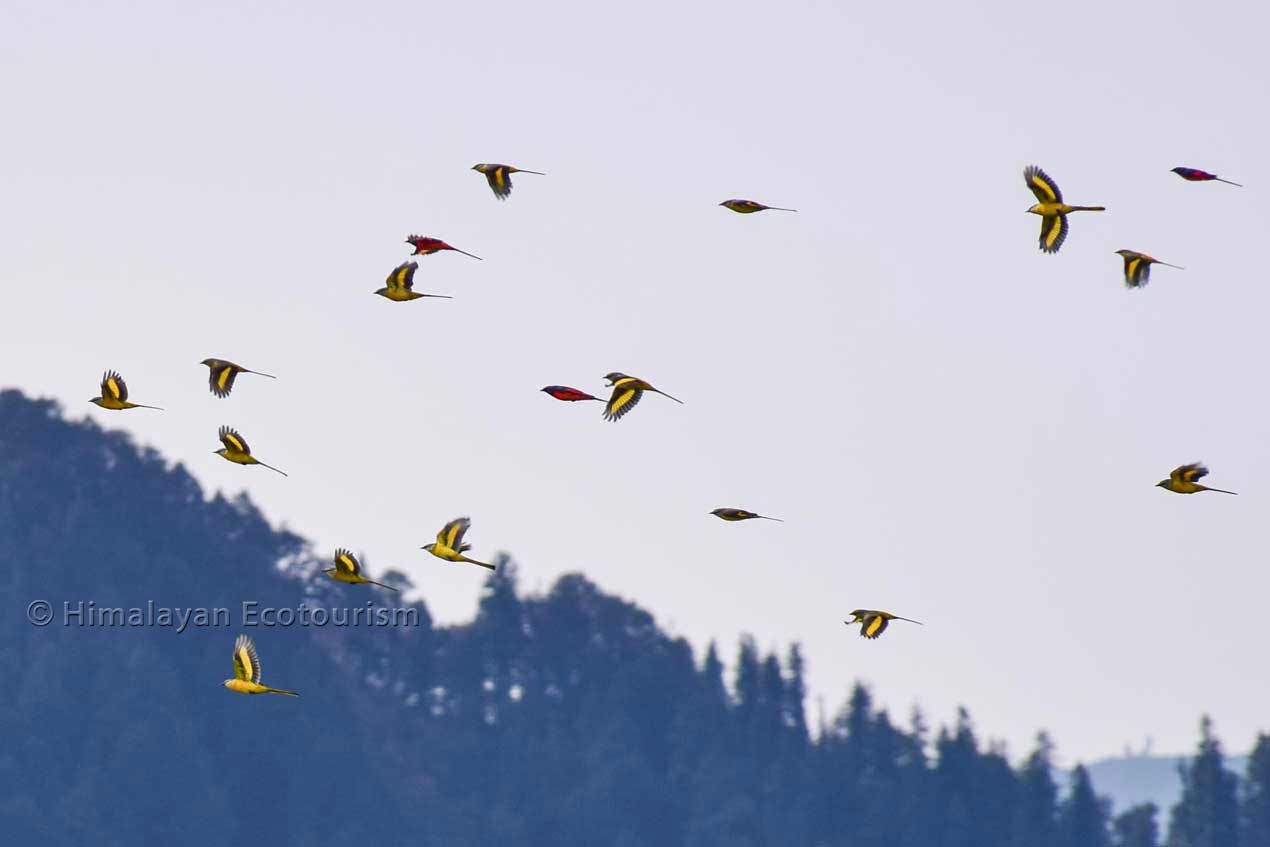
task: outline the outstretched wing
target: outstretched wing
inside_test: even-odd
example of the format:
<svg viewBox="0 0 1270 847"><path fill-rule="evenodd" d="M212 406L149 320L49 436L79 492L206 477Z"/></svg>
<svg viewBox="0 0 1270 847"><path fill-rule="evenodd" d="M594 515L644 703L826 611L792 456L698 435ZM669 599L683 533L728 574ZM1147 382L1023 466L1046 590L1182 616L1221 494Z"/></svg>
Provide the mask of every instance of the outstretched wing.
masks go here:
<svg viewBox="0 0 1270 847"><path fill-rule="evenodd" d="M118 372L110 370L103 375L101 386L101 397L123 402L127 400L128 396L128 390L125 382Z"/></svg>
<svg viewBox="0 0 1270 847"><path fill-rule="evenodd" d="M606 420L617 421L637 405L642 397L644 391L621 382L615 386L611 396L606 405L603 416Z"/></svg>
<svg viewBox="0 0 1270 847"><path fill-rule="evenodd" d="M1134 289L1148 284L1150 272L1150 261L1148 257L1139 254L1125 256L1125 265L1124 269L1126 286Z"/></svg>
<svg viewBox="0 0 1270 847"><path fill-rule="evenodd" d="M1024 172L1025 181L1029 188L1041 203L1062 203L1062 194L1057 185L1043 170L1036 166L1028 166Z"/></svg>
<svg viewBox="0 0 1270 847"><path fill-rule="evenodd" d="M1064 243L1068 232L1068 225L1067 216L1063 214L1042 216L1039 246L1042 251L1048 253L1056 253Z"/></svg>
<svg viewBox="0 0 1270 847"><path fill-rule="evenodd" d="M231 392L237 373L242 369L230 362L221 362L210 369L209 382L211 392L216 396L222 398L227 397Z"/></svg>
<svg viewBox="0 0 1270 847"><path fill-rule="evenodd" d="M866 638L871 639L875 639L881 635L887 627L889 622L885 616L877 613L873 613L865 618L862 624L861 635Z"/></svg>
<svg viewBox="0 0 1270 847"><path fill-rule="evenodd" d="M418 262L410 261L397 266L386 279L386 288L409 291L413 290L414 275L418 267Z"/></svg>
<svg viewBox="0 0 1270 847"><path fill-rule="evenodd" d="M361 565L353 554L348 550L344 548L340 548L335 551L334 559L334 563L338 571L354 576L360 574L361 570Z"/></svg>
<svg viewBox="0 0 1270 847"><path fill-rule="evenodd" d="M464 537L471 524L471 520L467 517L459 517L446 524L438 534L437 542L443 546L460 553Z"/></svg>
<svg viewBox="0 0 1270 847"><path fill-rule="evenodd" d="M233 658L235 678L240 680L259 684L261 672L259 658L253 641L249 636L241 634L236 639Z"/></svg>
<svg viewBox="0 0 1270 847"><path fill-rule="evenodd" d="M486 172L487 179L490 187L497 198L501 199L506 199L511 192L512 188L509 169L506 165L497 165Z"/></svg>
<svg viewBox="0 0 1270 847"><path fill-rule="evenodd" d="M1176 481L1194 483L1208 475L1209 471L1202 463L1197 462L1181 466L1175 469L1169 476Z"/></svg>
<svg viewBox="0 0 1270 847"><path fill-rule="evenodd" d="M250 449L248 445L239 433L235 430L227 426L221 426L218 433L219 439L226 449L232 451L246 454L250 454Z"/></svg>

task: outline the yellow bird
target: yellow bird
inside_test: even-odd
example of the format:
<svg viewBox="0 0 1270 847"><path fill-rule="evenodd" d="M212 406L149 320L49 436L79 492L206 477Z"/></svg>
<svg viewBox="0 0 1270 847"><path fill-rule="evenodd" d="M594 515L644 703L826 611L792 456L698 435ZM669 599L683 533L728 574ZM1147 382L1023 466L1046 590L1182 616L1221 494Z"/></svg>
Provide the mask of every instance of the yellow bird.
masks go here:
<svg viewBox="0 0 1270 847"><path fill-rule="evenodd" d="M683 405L682 401L654 387L646 381L618 372L611 372L604 377L609 380L605 387L613 387L613 391L604 409L603 416L606 420L617 421L637 405L645 391L652 391Z"/></svg>
<svg viewBox="0 0 1270 847"><path fill-rule="evenodd" d="M260 684L261 667L254 643L249 636L241 634L237 637L234 647L233 661L235 677L224 681L223 685L232 691L245 694L259 694L263 693L280 694L299 697L298 692L270 687Z"/></svg>
<svg viewBox="0 0 1270 847"><path fill-rule="evenodd" d="M1231 494L1237 494L1236 492L1213 488L1202 485L1196 482L1208 475L1209 469L1201 463L1197 462L1177 467L1170 474L1169 478L1160 481L1156 485L1174 493L1187 494L1209 491Z"/></svg>
<svg viewBox="0 0 1270 847"><path fill-rule="evenodd" d="M876 610L858 609L851 612L853 619L843 622L849 626L858 623L862 624L860 635L869 639L875 639L883 633L891 620L902 620L922 625L918 621L894 615L884 611Z"/></svg>
<svg viewBox="0 0 1270 847"><path fill-rule="evenodd" d="M505 200L512 191L511 173L523 173L539 175L546 175L541 172L521 169L504 164L481 163L473 166L472 169L485 175L489 185L495 196L500 200Z"/></svg>
<svg viewBox="0 0 1270 847"><path fill-rule="evenodd" d="M128 389L126 383L118 372L110 370L103 375L100 396L93 398L89 401L104 409L113 410L124 410L134 408L145 408L159 410L164 410L159 407L133 403L128 401Z"/></svg>
<svg viewBox="0 0 1270 847"><path fill-rule="evenodd" d="M322 570L334 580L349 584L370 584L385 588L392 591L398 591L399 589L369 579L362 575L362 565L348 549L340 548L335 551L334 558L335 567Z"/></svg>
<svg viewBox="0 0 1270 847"><path fill-rule="evenodd" d="M761 211L768 210L774 210L796 212L797 210L788 208L767 206L752 200L746 199L729 199L718 204L740 214L750 214Z"/></svg>
<svg viewBox="0 0 1270 847"><path fill-rule="evenodd" d="M425 297L448 299L454 299L450 296L418 293L413 291L414 276L419 264L414 261L408 261L396 267L387 278L385 286L373 292L392 301L403 302Z"/></svg>
<svg viewBox="0 0 1270 847"><path fill-rule="evenodd" d="M255 371L248 369L229 361L215 358L209 358L202 361L201 364L209 367L209 384L211 393L223 399L229 395L233 387L236 377L240 373L248 373L276 379L273 375Z"/></svg>
<svg viewBox="0 0 1270 847"><path fill-rule="evenodd" d="M1056 183L1042 170L1035 166L1029 166L1024 171L1025 181L1028 187L1040 202L1029 208L1027 212L1041 216L1042 220L1039 242L1040 249L1047 253L1056 253L1065 241L1068 230L1067 214L1074 211L1105 211L1105 206L1072 206L1063 202L1061 192Z"/></svg>
<svg viewBox="0 0 1270 847"><path fill-rule="evenodd" d="M1114 251L1123 258L1125 283L1128 288L1139 288L1148 284L1151 264L1159 264L1177 269L1184 269L1184 268L1161 261L1145 254L1125 249Z"/></svg>
<svg viewBox="0 0 1270 847"><path fill-rule="evenodd" d="M462 554L472 546L463 542L464 537L471 524L470 517L461 517L448 522L438 533L435 542L420 548L429 551L433 555L448 561L469 563L491 570L496 570L494 565L474 560Z"/></svg>
<svg viewBox="0 0 1270 847"><path fill-rule="evenodd" d="M227 426L221 426L219 430L219 439L224 446L220 449L214 452L230 462L242 465L260 465L286 476L289 476L281 470L260 461L253 456L247 443L237 431Z"/></svg>
<svg viewBox="0 0 1270 847"><path fill-rule="evenodd" d="M764 519L783 522L781 519L760 515L756 513L741 509L721 507L713 510L709 513L727 521L732 522L753 519Z"/></svg>

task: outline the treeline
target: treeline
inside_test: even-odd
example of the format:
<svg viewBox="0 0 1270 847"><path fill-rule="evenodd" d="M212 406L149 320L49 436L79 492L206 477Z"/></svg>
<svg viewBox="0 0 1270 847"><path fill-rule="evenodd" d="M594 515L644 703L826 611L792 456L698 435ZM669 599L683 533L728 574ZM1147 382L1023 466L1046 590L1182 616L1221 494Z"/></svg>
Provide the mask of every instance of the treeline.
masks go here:
<svg viewBox="0 0 1270 847"><path fill-rule="evenodd" d="M272 528L246 498L207 497L188 473L117 433L63 420L55 405L0 391L0 539L10 564L0 571L0 676L6 683L0 726L0 819L7 844L257 844L603 847L1159 847L1163 828L1169 847L1270 847L1270 739L1259 737L1244 776L1227 773L1210 724L1203 722L1199 751L1185 769L1183 799L1173 811L1141 807L1114 813L1078 767L1067 785L1057 785L1047 737L1017 766L997 745L983 743L965 712L950 726L931 730L917 713L900 725L859 685L835 714L808 727L804 663L796 645L777 657L744 640L728 672L713 645L699 659L686 641L665 635L649 613L574 574L563 577L544 595L523 595L508 560L485 584L476 618L462 626L436 626L422 602L411 603L420 625L257 629L266 681L301 690L302 698L250 698L223 691L235 629L33 627L21 613L30 600L93 600L100 606L236 607L244 598L275 606L362 604L367 595L314 574L322 564L301 538ZM402 603L380 591L375 602Z"/></svg>

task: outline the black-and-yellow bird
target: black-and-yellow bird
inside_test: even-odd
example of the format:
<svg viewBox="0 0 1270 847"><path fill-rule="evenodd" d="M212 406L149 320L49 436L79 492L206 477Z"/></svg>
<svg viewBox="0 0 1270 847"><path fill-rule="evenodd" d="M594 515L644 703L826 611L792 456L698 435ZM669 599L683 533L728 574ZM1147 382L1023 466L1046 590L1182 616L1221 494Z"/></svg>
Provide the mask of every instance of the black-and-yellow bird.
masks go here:
<svg viewBox="0 0 1270 847"><path fill-rule="evenodd" d="M505 200L510 194L512 189L511 174L518 173L523 173L539 175L545 175L544 173L535 171L522 169L504 164L490 163L478 163L471 168L485 175L489 185L495 196L500 200Z"/></svg>
<svg viewBox="0 0 1270 847"><path fill-rule="evenodd" d="M235 430L227 426L221 426L219 430L219 439L224 446L220 449L214 452L230 462L242 465L260 465L286 476L288 475L279 469L258 460L251 453L250 448L243 437Z"/></svg>
<svg viewBox="0 0 1270 847"><path fill-rule="evenodd" d="M334 580L349 584L370 584L385 588L392 591L396 591L400 589L366 578L363 574L361 564L349 549L340 548L335 551L334 558L334 567L323 569L324 573Z"/></svg>
<svg viewBox="0 0 1270 847"><path fill-rule="evenodd" d="M797 212L797 210L781 207L774 207L765 205L749 199L742 199L736 198L723 201L719 205L741 214L750 214L761 211L768 210L777 210L782 211Z"/></svg>
<svg viewBox="0 0 1270 847"><path fill-rule="evenodd" d="M448 522L438 533L435 542L421 548L440 558L448 561L470 563L491 570L496 570L494 565L474 560L462 555L472 546L464 542L464 537L471 524L470 517L461 517Z"/></svg>
<svg viewBox="0 0 1270 847"><path fill-rule="evenodd" d="M1105 206L1075 206L1064 203L1059 187L1043 170L1035 166L1028 166L1024 172L1026 183L1039 202L1025 211L1042 217L1039 245L1042 251L1048 253L1056 253L1063 244L1067 236L1068 228L1067 214L1074 211L1105 211Z"/></svg>
<svg viewBox="0 0 1270 847"><path fill-rule="evenodd" d="M164 410L160 407L133 403L128 401L129 392L125 381L118 372L110 370L104 373L100 388L101 392L100 396L92 398L89 401L104 409L113 410L124 410L134 408L143 408L159 410Z"/></svg>
<svg viewBox="0 0 1270 847"><path fill-rule="evenodd" d="M223 398L227 397L232 390L237 375L241 373L249 373L269 378L276 379L273 375L248 369L229 361L216 358L209 358L202 361L201 364L209 367L209 384L211 393L218 397Z"/></svg>
<svg viewBox="0 0 1270 847"><path fill-rule="evenodd" d="M782 522L782 519L765 516L742 509L735 508L721 507L713 510L709 513L726 521L733 522L754 519L764 519Z"/></svg>
<svg viewBox="0 0 1270 847"><path fill-rule="evenodd" d="M1206 491L1212 491L1220 493L1237 494L1236 492L1204 486L1196 482L1209 474L1209 469L1200 462L1196 462L1177 467L1170 474L1169 478L1160 481L1155 485L1175 493L1188 494Z"/></svg>
<svg viewBox="0 0 1270 847"><path fill-rule="evenodd" d="M235 677L222 682L225 688L238 693L251 694L269 693L299 697L296 691L274 688L260 683L261 665L253 640L245 634L239 634L234 645L233 663Z"/></svg>
<svg viewBox="0 0 1270 847"><path fill-rule="evenodd" d="M611 372L604 377L609 380L605 387L612 387L613 391L604 409L603 416L606 420L617 421L637 405L645 390L660 394L682 405L682 401L654 387L644 380L618 372Z"/></svg>
<svg viewBox="0 0 1270 847"><path fill-rule="evenodd" d="M1124 259L1124 280L1127 288L1140 288L1148 283L1150 275L1150 265L1157 264L1177 269L1185 269L1181 267L1158 260L1146 254L1126 249L1114 251Z"/></svg>
<svg viewBox="0 0 1270 847"><path fill-rule="evenodd" d="M385 287L378 289L374 293L396 302L403 302L425 297L429 297L445 299L454 299L450 296L418 293L413 290L415 272L418 268L418 263L414 261L408 261L396 267L387 277Z"/></svg>
<svg viewBox="0 0 1270 847"><path fill-rule="evenodd" d="M852 619L843 622L848 625L861 624L861 636L870 639L875 639L883 633L891 620L901 620L921 625L921 622L891 614L887 612L878 610L859 609L851 611Z"/></svg>

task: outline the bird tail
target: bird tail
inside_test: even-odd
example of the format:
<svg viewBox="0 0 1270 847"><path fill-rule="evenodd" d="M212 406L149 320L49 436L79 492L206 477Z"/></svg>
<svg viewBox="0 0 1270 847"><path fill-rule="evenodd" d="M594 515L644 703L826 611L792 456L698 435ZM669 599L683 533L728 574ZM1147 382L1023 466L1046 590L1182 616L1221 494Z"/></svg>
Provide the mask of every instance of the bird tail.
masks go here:
<svg viewBox="0 0 1270 847"><path fill-rule="evenodd" d="M891 616L895 619L901 620L914 623L920 625L924 625L923 623L915 620L902 617L898 616Z"/></svg>
<svg viewBox="0 0 1270 847"><path fill-rule="evenodd" d="M478 260L482 260L482 258L480 257L457 248L450 248L457 252Z"/></svg>
<svg viewBox="0 0 1270 847"><path fill-rule="evenodd" d="M514 172L517 173L525 173L539 175L546 175L545 173L536 171L519 169L515 169Z"/></svg>
<svg viewBox="0 0 1270 847"><path fill-rule="evenodd" d="M156 410L166 410L161 407L154 406L142 404L131 404L137 408L144 408Z"/></svg>
<svg viewBox="0 0 1270 847"><path fill-rule="evenodd" d="M678 403L683 404L683 401L664 392L657 389L650 389L657 393L661 395L673 400Z"/></svg>
<svg viewBox="0 0 1270 847"><path fill-rule="evenodd" d="M266 692L269 693L279 694L297 697L301 695L294 691L268 687L266 687Z"/></svg>
<svg viewBox="0 0 1270 847"><path fill-rule="evenodd" d="M261 465L282 475L285 477L289 476L288 474L281 470L258 460L257 459L257 464Z"/></svg>
<svg viewBox="0 0 1270 847"><path fill-rule="evenodd" d="M1207 491L1211 491L1219 493L1224 493L1233 495L1237 495L1237 492L1220 489L1204 486L1203 489Z"/></svg>
<svg viewBox="0 0 1270 847"><path fill-rule="evenodd" d="M780 522L784 522L783 519L760 515L757 515L758 518L770 520Z"/></svg>
<svg viewBox="0 0 1270 847"><path fill-rule="evenodd" d="M378 586L395 592L399 592L399 589L382 583L371 580L367 580L370 584Z"/></svg>
<svg viewBox="0 0 1270 847"><path fill-rule="evenodd" d="M246 370L245 372L270 378L276 379L276 376L261 372Z"/></svg>
<svg viewBox="0 0 1270 847"><path fill-rule="evenodd" d="M425 297L429 297L445 299L453 299L453 297L449 295L422 294L421 294L418 296Z"/></svg>
<svg viewBox="0 0 1270 847"><path fill-rule="evenodd" d="M1216 180L1225 183L1230 184L1237 187L1243 187L1242 184L1237 183L1220 177L1215 177Z"/></svg>
<svg viewBox="0 0 1270 847"><path fill-rule="evenodd" d="M1185 269L1184 267L1156 260L1156 263L1165 266L1181 270Z"/></svg>
<svg viewBox="0 0 1270 847"><path fill-rule="evenodd" d="M768 207L768 209L772 210L787 211L796 213L798 210L788 208L780 207Z"/></svg>
<svg viewBox="0 0 1270 847"><path fill-rule="evenodd" d="M1101 206L1072 206L1070 211L1105 211L1107 207Z"/></svg>
<svg viewBox="0 0 1270 847"><path fill-rule="evenodd" d="M465 556L460 556L459 561L477 565L492 571L496 570L495 566L491 564L473 560Z"/></svg>

